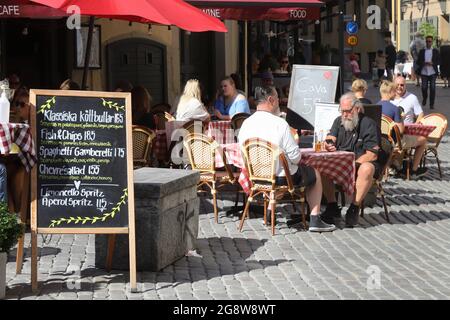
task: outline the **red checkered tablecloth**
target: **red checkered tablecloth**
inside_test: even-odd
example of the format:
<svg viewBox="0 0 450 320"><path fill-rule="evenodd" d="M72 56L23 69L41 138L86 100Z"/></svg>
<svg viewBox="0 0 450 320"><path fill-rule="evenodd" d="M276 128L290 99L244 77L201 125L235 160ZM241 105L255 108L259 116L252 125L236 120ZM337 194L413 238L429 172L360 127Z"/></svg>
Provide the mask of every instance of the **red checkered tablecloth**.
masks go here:
<svg viewBox="0 0 450 320"><path fill-rule="evenodd" d="M355 157L354 153L345 151L325 152L316 152L311 148L302 148L301 151L302 156L300 164L312 167L318 170L323 175L331 179L334 183L342 186L347 195L352 195L354 191L355 175Z"/></svg>
<svg viewBox="0 0 450 320"><path fill-rule="evenodd" d="M168 157L168 148L166 136L166 131L164 130L156 130L156 136L153 143L153 154L156 159L160 161L166 161Z"/></svg>
<svg viewBox="0 0 450 320"><path fill-rule="evenodd" d="M34 142L32 138L30 128L28 124L14 123L0 123L0 153L6 155L10 153L13 143L15 143L19 148L18 156L28 172L30 172L31 168L36 164L37 160Z"/></svg>
<svg viewBox="0 0 450 320"><path fill-rule="evenodd" d="M230 144L235 142L234 137L234 131L231 126L231 121L227 120L228 121L213 121L209 122L208 126L207 135L215 140L217 143L222 144Z"/></svg>
<svg viewBox="0 0 450 320"><path fill-rule="evenodd" d="M413 123L415 124L405 124L405 129L404 134L406 135L410 135L428 137L428 135L432 132L433 132L436 127L437 126L419 124Z"/></svg>
<svg viewBox="0 0 450 320"><path fill-rule="evenodd" d="M225 153L226 159L228 164L231 164L241 169L241 172L239 176L238 181L242 188L245 193L250 193L251 186L251 182L250 182L248 173L244 167L243 158L241 152L239 143L231 143L229 144L222 144L219 149L220 150ZM219 168L224 166L222 153L218 152L217 151L215 160L216 166Z"/></svg>

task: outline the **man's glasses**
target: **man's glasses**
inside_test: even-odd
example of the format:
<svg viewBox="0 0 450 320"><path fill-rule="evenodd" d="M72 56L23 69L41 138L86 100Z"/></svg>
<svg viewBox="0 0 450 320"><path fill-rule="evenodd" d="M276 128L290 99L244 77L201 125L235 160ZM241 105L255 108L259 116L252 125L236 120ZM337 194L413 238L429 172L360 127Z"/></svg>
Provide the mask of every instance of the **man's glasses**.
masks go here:
<svg viewBox="0 0 450 320"><path fill-rule="evenodd" d="M282 61L282 64L288 64L290 62L288 61Z"/></svg>
<svg viewBox="0 0 450 320"><path fill-rule="evenodd" d="M404 87L406 85L404 84L397 84L397 87Z"/></svg>

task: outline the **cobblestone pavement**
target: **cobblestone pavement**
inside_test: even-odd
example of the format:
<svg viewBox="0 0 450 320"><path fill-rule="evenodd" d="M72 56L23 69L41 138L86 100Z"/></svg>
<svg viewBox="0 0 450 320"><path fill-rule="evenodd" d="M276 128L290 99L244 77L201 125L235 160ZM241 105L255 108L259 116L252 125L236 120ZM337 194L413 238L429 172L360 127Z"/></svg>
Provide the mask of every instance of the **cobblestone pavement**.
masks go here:
<svg viewBox="0 0 450 320"><path fill-rule="evenodd" d="M450 295L450 176L450 143L447 135L439 149L442 161L443 179L440 180L434 161L429 166L429 174L421 180L409 182L392 178L385 185L391 218L391 225L385 220L381 202L372 208L368 208L359 228L338 230L332 233L315 234L287 227L285 223L291 209L289 205L278 208L279 217L275 236L271 236L269 229L263 225L261 217L247 220L242 233L237 230L238 216L226 216L222 210L219 224L214 224L212 208L208 199L202 200L197 255L186 256L158 273L148 272L138 273L140 293L130 293L127 289L128 273L106 271L94 268L94 235L70 235L39 237L40 255L39 271L40 289L38 296L31 294L30 281L30 265L29 234L26 235L26 258L22 275L15 275L15 250L11 252L7 266L7 299L78 299L82 300L101 299L448 299ZM436 112L441 112L449 116L450 90L438 87L437 94ZM376 102L379 95L374 87L367 96ZM218 201L222 209L233 206L231 200ZM417 87L409 85L410 90L418 92ZM381 272L378 283L376 271Z"/></svg>

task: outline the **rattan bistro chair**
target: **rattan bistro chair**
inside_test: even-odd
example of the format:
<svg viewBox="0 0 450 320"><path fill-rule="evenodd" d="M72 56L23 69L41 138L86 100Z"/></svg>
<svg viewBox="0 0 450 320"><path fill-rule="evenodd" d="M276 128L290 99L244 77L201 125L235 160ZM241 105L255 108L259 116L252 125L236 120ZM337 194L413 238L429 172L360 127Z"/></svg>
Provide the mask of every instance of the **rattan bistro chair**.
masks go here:
<svg viewBox="0 0 450 320"><path fill-rule="evenodd" d="M381 124L381 133L387 135L387 136L391 136L393 127L395 124L395 122L389 117L385 115L382 115Z"/></svg>
<svg viewBox="0 0 450 320"><path fill-rule="evenodd" d="M373 184L376 188L377 192L377 196L380 196L383 206L386 218L386 219L390 224L389 214L385 199L385 193L382 185L383 179L386 175L384 173L389 167L391 163L394 149L394 141L387 135L383 134L381 138L381 148L384 152L386 157L386 161L378 178L378 179L373 178ZM362 218L364 215L364 211L365 206L364 204L364 199L361 204L361 210L360 214Z"/></svg>
<svg viewBox="0 0 450 320"><path fill-rule="evenodd" d="M223 162L225 166L225 171L220 171L216 170L215 159L216 153L218 150L219 144L211 138L203 134L193 133L186 136L183 143L187 152L192 169L200 172L200 181L197 186L199 192L202 192L201 187L206 186L209 188L213 198L214 213L216 224L218 221L217 194L217 190L226 185L236 185L239 193L238 174L234 175L226 161L225 153L223 153Z"/></svg>
<svg viewBox="0 0 450 320"><path fill-rule="evenodd" d="M240 221L239 230L242 231L245 220L249 214L249 206L256 196L262 196L264 205L264 224L267 224L267 205L270 204L271 208L271 226L272 236L275 232L275 211L277 200L287 194L292 198L289 202L293 203L295 209L295 202L301 202L301 211L303 224L306 229L306 223L305 208L304 204L305 200L305 187L294 186L289 171L288 163L283 152L280 152L278 147L264 140L257 138L252 138L245 141L242 149L245 165L252 185L250 194ZM287 172L285 185L276 184L276 164L279 160L285 172Z"/></svg>
<svg viewBox="0 0 450 320"><path fill-rule="evenodd" d="M149 129L146 127L137 125L133 125L132 128L133 152L133 165L135 170L136 169L141 167L150 166L150 152L152 148L153 139L157 136L151 129Z"/></svg>
<svg viewBox="0 0 450 320"><path fill-rule="evenodd" d="M438 147L441 141L447 130L448 124L447 118L443 115L438 113L433 113L426 116L420 120L420 123L426 125L431 125L436 126L435 130L428 135L427 140L428 141L422 160L422 167L425 167L426 158L433 155L436 159L439 173L442 180L442 173L440 165L440 161L438 155Z"/></svg>
<svg viewBox="0 0 450 320"><path fill-rule="evenodd" d="M239 130L242 125L243 122L249 117L250 117L250 114L242 112L241 113L237 113L232 116L231 121L231 127L235 130Z"/></svg>

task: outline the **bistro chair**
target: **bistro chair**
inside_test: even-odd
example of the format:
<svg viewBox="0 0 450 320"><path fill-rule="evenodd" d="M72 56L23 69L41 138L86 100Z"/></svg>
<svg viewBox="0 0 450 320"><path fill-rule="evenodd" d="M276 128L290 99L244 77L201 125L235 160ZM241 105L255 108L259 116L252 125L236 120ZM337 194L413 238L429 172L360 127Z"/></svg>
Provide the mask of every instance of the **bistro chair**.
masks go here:
<svg viewBox="0 0 450 320"><path fill-rule="evenodd" d="M232 116L231 121L231 126L233 130L237 130L241 127L243 122L250 116L250 114L243 112L239 113L237 113Z"/></svg>
<svg viewBox="0 0 450 320"><path fill-rule="evenodd" d="M428 135L427 140L428 141L422 160L422 167L425 167L425 164L427 157L434 156L436 159L441 180L442 178L442 173L440 165L440 161L438 155L438 147L441 141L447 130L448 124L447 118L443 115L438 113L433 113L426 116L420 120L420 123L424 125L431 125L436 126L435 130Z"/></svg>
<svg viewBox="0 0 450 320"><path fill-rule="evenodd" d="M294 186L291 177L287 160L283 152L281 152L277 146L258 138L250 138L244 142L242 149L244 159L245 167L248 172L252 187L243 212L238 230L242 231L245 220L249 214L249 207L251 202L258 196L262 196L264 207L264 224L267 225L267 207L269 203L271 207L271 231L273 236L275 233L275 212L276 204L281 202L276 199L280 199L285 195L289 195L291 199L289 202L293 203L295 209L295 202L301 203L301 210L303 226L307 229L305 211L305 187ZM286 184L281 185L276 183L276 165L279 160L286 174Z"/></svg>
<svg viewBox="0 0 450 320"><path fill-rule="evenodd" d="M153 140L156 136L153 130L149 129L146 127L137 125L133 125L132 128L133 152L133 165L135 169L142 167L149 166L150 164L150 151L152 150L152 146Z"/></svg>
<svg viewBox="0 0 450 320"><path fill-rule="evenodd" d="M225 167L225 171L218 171L216 168L215 161L216 153L218 150L219 144L211 138L204 134L190 133L184 138L184 145L187 152L192 169L200 172L200 181L198 184L198 192L203 192L201 187L206 186L209 188L213 198L213 202L215 221L217 224L218 220L217 195L218 189L219 189L227 185L233 185L237 186L239 192L240 187L238 181L238 174L234 174L226 161L225 153L221 153L223 158L223 162Z"/></svg>
<svg viewBox="0 0 450 320"><path fill-rule="evenodd" d="M387 135L387 136L391 136L392 132L392 129L395 124L395 123L390 117L383 115L382 114L381 123L381 133Z"/></svg>
<svg viewBox="0 0 450 320"><path fill-rule="evenodd" d="M377 196L381 197L384 209L386 219L390 224L389 214L385 199L385 193L382 185L383 179L386 175L384 174L390 166L392 159L394 148L394 141L387 135L383 134L381 138L381 148L384 152L384 156L386 157L384 165L378 178L373 180L373 184L376 188ZM360 214L362 218L364 215L364 199L361 204L361 209Z"/></svg>
<svg viewBox="0 0 450 320"><path fill-rule="evenodd" d="M402 137L398 126L394 124L392 128L392 134L387 136L394 142L394 148L392 154L392 160L400 161L400 163L406 164L406 179L409 180L410 176L410 164L412 160L412 148L405 148L402 141Z"/></svg>
<svg viewBox="0 0 450 320"><path fill-rule="evenodd" d="M170 113L171 109L171 105L169 104L164 103L160 103L151 107L151 111L153 114L160 113L166 113L164 112Z"/></svg>

